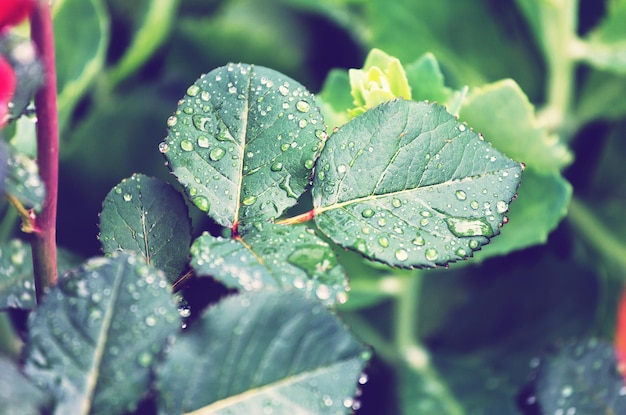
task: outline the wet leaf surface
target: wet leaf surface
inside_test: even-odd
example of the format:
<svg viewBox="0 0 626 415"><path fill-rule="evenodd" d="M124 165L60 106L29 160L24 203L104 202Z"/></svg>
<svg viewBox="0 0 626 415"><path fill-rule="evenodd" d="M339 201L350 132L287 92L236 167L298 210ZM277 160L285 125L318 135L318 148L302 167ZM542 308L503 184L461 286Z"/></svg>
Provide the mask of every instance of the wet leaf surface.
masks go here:
<svg viewBox="0 0 626 415"><path fill-rule="evenodd" d="M223 414L271 413L276 414L346 414L350 412L361 374L370 354L369 350L358 342L329 310L318 302L293 293L262 291L241 294L227 298L209 310L197 324L191 327L180 336L169 352L165 362L157 374L158 389L160 393L160 413Z"/></svg>

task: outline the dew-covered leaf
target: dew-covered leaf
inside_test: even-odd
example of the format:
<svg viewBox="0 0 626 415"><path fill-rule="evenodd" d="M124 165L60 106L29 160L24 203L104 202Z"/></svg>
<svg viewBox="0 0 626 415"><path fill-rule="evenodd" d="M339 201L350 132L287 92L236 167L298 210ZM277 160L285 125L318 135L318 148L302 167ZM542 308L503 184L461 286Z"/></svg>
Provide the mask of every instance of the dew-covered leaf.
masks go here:
<svg viewBox="0 0 626 415"><path fill-rule="evenodd" d="M276 415L335 414L349 413L365 363L371 353L353 337L330 311L317 301L292 293L269 291L245 293L227 298L209 310L197 324L192 326L177 339L157 373L157 386L160 393L160 413L217 414L244 414L271 413Z"/></svg>
<svg viewBox="0 0 626 415"><path fill-rule="evenodd" d="M49 406L51 399L28 380L24 376L19 370L16 364L0 354L0 410L3 415L40 415L45 408Z"/></svg>
<svg viewBox="0 0 626 415"><path fill-rule="evenodd" d="M134 174L114 187L105 198L100 216L100 239L104 253L109 254L116 251L134 251L140 253L148 263L164 271L171 283L176 280L185 267L188 259L188 251L191 241L191 226L186 206L181 195L166 182L139 174Z"/></svg>
<svg viewBox="0 0 626 415"><path fill-rule="evenodd" d="M54 9L55 52L57 65L59 121L61 128L66 124L75 106L104 67L109 37L109 17L103 0L63 0ZM78 20L75 16L82 16Z"/></svg>
<svg viewBox="0 0 626 415"><path fill-rule="evenodd" d="M621 414L626 413L626 387L619 371L614 346L597 339L593 338L582 341L577 341L567 344L556 353L542 360L538 367L534 387L535 398L541 409L542 414L574 413L579 414Z"/></svg>
<svg viewBox="0 0 626 415"><path fill-rule="evenodd" d="M297 82L271 69L243 64L230 64L214 70L200 78L188 88L186 96L180 101L176 113L168 119L169 135L159 148L165 155L171 169L195 205L223 226L230 227L240 223L266 220L280 216L286 208L293 206L309 182L313 166L326 137L323 121L312 94Z"/></svg>
<svg viewBox="0 0 626 415"><path fill-rule="evenodd" d="M5 192L14 197L26 208L33 208L37 211L41 210L45 194L45 190L44 185L38 173L38 167L36 161L27 156L10 150L7 164L8 168L8 172L5 181Z"/></svg>
<svg viewBox="0 0 626 415"><path fill-rule="evenodd" d="M573 157L569 149L560 141L558 136L550 133L538 124L534 112L534 107L516 82L511 79L507 79L472 90L462 105L460 113L460 119L467 122L472 128L481 133L501 151L509 156L526 163L529 168L544 174L560 170L572 162Z"/></svg>
<svg viewBox="0 0 626 415"><path fill-rule="evenodd" d="M432 267L468 257L498 233L519 184L522 166L502 154L438 105L398 100L383 104L354 119L334 133L321 155L315 172L313 194L316 223L321 230L338 244L357 251L370 258L400 267Z"/></svg>
<svg viewBox="0 0 626 415"><path fill-rule="evenodd" d="M177 309L164 274L146 263L138 256L121 253L108 258L95 258L87 262L79 270L66 274L47 295L31 317L25 351L25 372L38 385L56 398L55 414L101 414L122 413L133 408L146 392L150 378L150 367L165 345L167 339L179 326Z"/></svg>
<svg viewBox="0 0 626 415"><path fill-rule="evenodd" d="M285 290L298 290L318 298L328 304L343 303L347 300L347 282L345 274L330 246L305 226L289 226L264 223L260 231L252 231L234 239L226 239L205 233L195 240L191 248L191 264L197 274L211 276L219 280L229 287L255 291L270 287Z"/></svg>
<svg viewBox="0 0 626 415"><path fill-rule="evenodd" d="M35 300L35 291L31 247L20 239L13 239L0 245L0 310L10 308L31 309L36 305ZM77 256L62 248L57 248L57 259L58 273L60 274L76 266L79 262Z"/></svg>

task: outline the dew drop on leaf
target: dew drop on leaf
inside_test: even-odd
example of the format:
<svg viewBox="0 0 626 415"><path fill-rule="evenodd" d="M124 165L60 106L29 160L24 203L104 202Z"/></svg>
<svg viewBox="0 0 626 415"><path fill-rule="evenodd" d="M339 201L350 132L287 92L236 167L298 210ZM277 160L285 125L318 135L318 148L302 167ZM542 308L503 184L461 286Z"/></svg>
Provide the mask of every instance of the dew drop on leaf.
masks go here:
<svg viewBox="0 0 626 415"><path fill-rule="evenodd" d="M271 165L270 169L275 172L279 171L283 169L283 163L279 161L277 161Z"/></svg>
<svg viewBox="0 0 626 415"><path fill-rule="evenodd" d="M168 152L169 150L169 146L167 142L161 142L158 147L159 151L164 154Z"/></svg>
<svg viewBox="0 0 626 415"><path fill-rule="evenodd" d="M197 143L199 147L204 148L208 148L210 144L209 138L206 136L199 136L197 140Z"/></svg>
<svg viewBox="0 0 626 415"><path fill-rule="evenodd" d="M503 201L498 201L496 204L496 209L498 212L499 213L504 213L508 210L509 206L507 202Z"/></svg>
<svg viewBox="0 0 626 415"><path fill-rule="evenodd" d="M303 119L301 119L298 124L300 128L305 128L307 126L308 122L307 120Z"/></svg>
<svg viewBox="0 0 626 415"><path fill-rule="evenodd" d="M392 201L392 206L395 208L401 207L402 206L402 202L401 200L397 198L393 198Z"/></svg>
<svg viewBox="0 0 626 415"><path fill-rule="evenodd" d="M193 199L193 202L196 207L202 211L207 212L208 212L210 208L210 204L208 199L206 197L202 196L198 196Z"/></svg>
<svg viewBox="0 0 626 415"><path fill-rule="evenodd" d="M196 96L200 90L200 88L199 86L194 84L195 85L191 85L187 90L187 94L192 97Z"/></svg>
<svg viewBox="0 0 626 415"><path fill-rule="evenodd" d="M296 109L301 112L305 113L309 111L310 108L310 104L307 102L303 100L301 100L296 103Z"/></svg>
<svg viewBox="0 0 626 415"><path fill-rule="evenodd" d="M180 144L181 149L188 152L193 150L193 144L191 141L187 140L182 140Z"/></svg>
<svg viewBox="0 0 626 415"><path fill-rule="evenodd" d="M178 120L176 116L171 116L166 120L168 121L166 123L168 127L172 127L176 125Z"/></svg>
<svg viewBox="0 0 626 415"><path fill-rule="evenodd" d="M465 191L461 190L457 190L455 193L456 198L461 201L466 200L467 196Z"/></svg>
<svg viewBox="0 0 626 415"><path fill-rule="evenodd" d="M243 205L249 206L255 203L257 199L257 197L253 195L249 195L251 196L246 196L242 201Z"/></svg>
<svg viewBox="0 0 626 415"><path fill-rule="evenodd" d="M364 209L361 214L365 218L369 218L373 217L375 213L374 210L367 208L369 209Z"/></svg>
<svg viewBox="0 0 626 415"><path fill-rule="evenodd" d="M123 195L123 199L126 201L131 201L132 199L132 195L128 193L127 193Z"/></svg>
<svg viewBox="0 0 626 415"><path fill-rule="evenodd" d="M430 248L425 251L425 255L426 259L430 261L434 261L438 259L439 255L439 254L437 250L433 248Z"/></svg>
<svg viewBox="0 0 626 415"><path fill-rule="evenodd" d="M417 236L412 242L413 244L417 246L421 246L425 245L425 241L423 237L421 236Z"/></svg>
<svg viewBox="0 0 626 415"><path fill-rule="evenodd" d="M479 202L475 200L472 200L470 203L470 207L475 210L477 210L479 207Z"/></svg>
<svg viewBox="0 0 626 415"><path fill-rule="evenodd" d="M310 159L307 159L304 164L305 168L309 170L311 170L314 166L314 161Z"/></svg>
<svg viewBox="0 0 626 415"><path fill-rule="evenodd" d="M380 237L378 240L378 242L380 246L385 248L389 246L389 242L388 238L384 237Z"/></svg>
<svg viewBox="0 0 626 415"><path fill-rule="evenodd" d="M213 161L218 161L223 158L226 153L224 149L220 147L215 147L209 154L209 158Z"/></svg>
<svg viewBox="0 0 626 415"><path fill-rule="evenodd" d="M406 261L408 258L408 253L406 250L402 249L398 249L395 253L395 258L400 261Z"/></svg>

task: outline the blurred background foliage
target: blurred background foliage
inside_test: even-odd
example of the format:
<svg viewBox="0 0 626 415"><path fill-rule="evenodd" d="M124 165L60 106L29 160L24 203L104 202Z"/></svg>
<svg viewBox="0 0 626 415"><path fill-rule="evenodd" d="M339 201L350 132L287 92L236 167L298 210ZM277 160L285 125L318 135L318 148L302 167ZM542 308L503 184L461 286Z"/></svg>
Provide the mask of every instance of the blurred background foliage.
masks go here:
<svg viewBox="0 0 626 415"><path fill-rule="evenodd" d="M55 17L62 138L58 244L85 257L100 254L97 224L101 204L108 191L122 179L136 172L167 179L169 174L156 147L166 134L165 122L186 90L200 75L229 62L244 62L270 67L290 76L318 93L332 68L360 68L368 51L375 46L409 64L428 51L436 56L449 87L476 86L512 77L537 107L546 102L546 63L529 25L515 0L426 1L371 0L60 0L55 2ZM608 227L623 245L599 248L605 238L581 237L581 222L562 221L544 243L482 261L480 251L474 260L442 270L423 271L418 332L432 354L436 368L465 412L454 412L449 406L439 412L441 393L429 403L428 379L375 357L368 371L370 379L361 395L361 414L406 413L449 413L496 414L523 413L523 391L531 373L529 363L566 340L596 335L610 339L613 334L615 304L624 276L626 221L623 216L626 182L620 178L624 171L626 119L626 79L618 73L610 74L583 66L575 74L576 92L571 104L578 121L567 137L576 160L562 173L573 186L578 217L590 218L589 226L601 232ZM355 255L341 252L356 291L364 287L352 310L344 310L346 321L368 342L368 333L359 331L359 321L366 320L380 337L388 336L391 305L379 292L367 299L367 287L378 287L388 271L362 263ZM580 0L578 34L582 36L602 20L610 1ZM554 192L531 178L533 192ZM32 126L22 122L17 129L27 138ZM606 257L604 248L613 249L613 260Z"/></svg>

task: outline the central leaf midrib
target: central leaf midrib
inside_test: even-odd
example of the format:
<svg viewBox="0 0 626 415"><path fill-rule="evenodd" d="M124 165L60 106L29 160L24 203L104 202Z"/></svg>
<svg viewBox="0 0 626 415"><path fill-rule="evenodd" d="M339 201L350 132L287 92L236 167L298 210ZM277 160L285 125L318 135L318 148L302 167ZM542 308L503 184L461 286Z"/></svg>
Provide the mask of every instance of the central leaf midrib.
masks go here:
<svg viewBox="0 0 626 415"><path fill-rule="evenodd" d="M110 300L102 322L101 329L98 333L98 337L94 351L94 357L87 378L86 396L87 400L84 414L90 413L91 406L93 402L103 356L106 346L108 340L108 336L113 318L115 307L120 290L121 282L122 281L125 267L125 266L117 266L114 284L112 288Z"/></svg>
<svg viewBox="0 0 626 415"><path fill-rule="evenodd" d="M241 162L240 167L239 178L237 186L236 211L233 220L233 225L239 222L239 213L242 201L242 187L244 176L243 168L245 163L245 151L247 143L248 129L248 123L250 96L252 92L251 89L251 83L254 72L254 66L250 66L248 73L245 99L244 112L241 119L242 124L242 128L241 130L243 135L242 139L240 157Z"/></svg>

